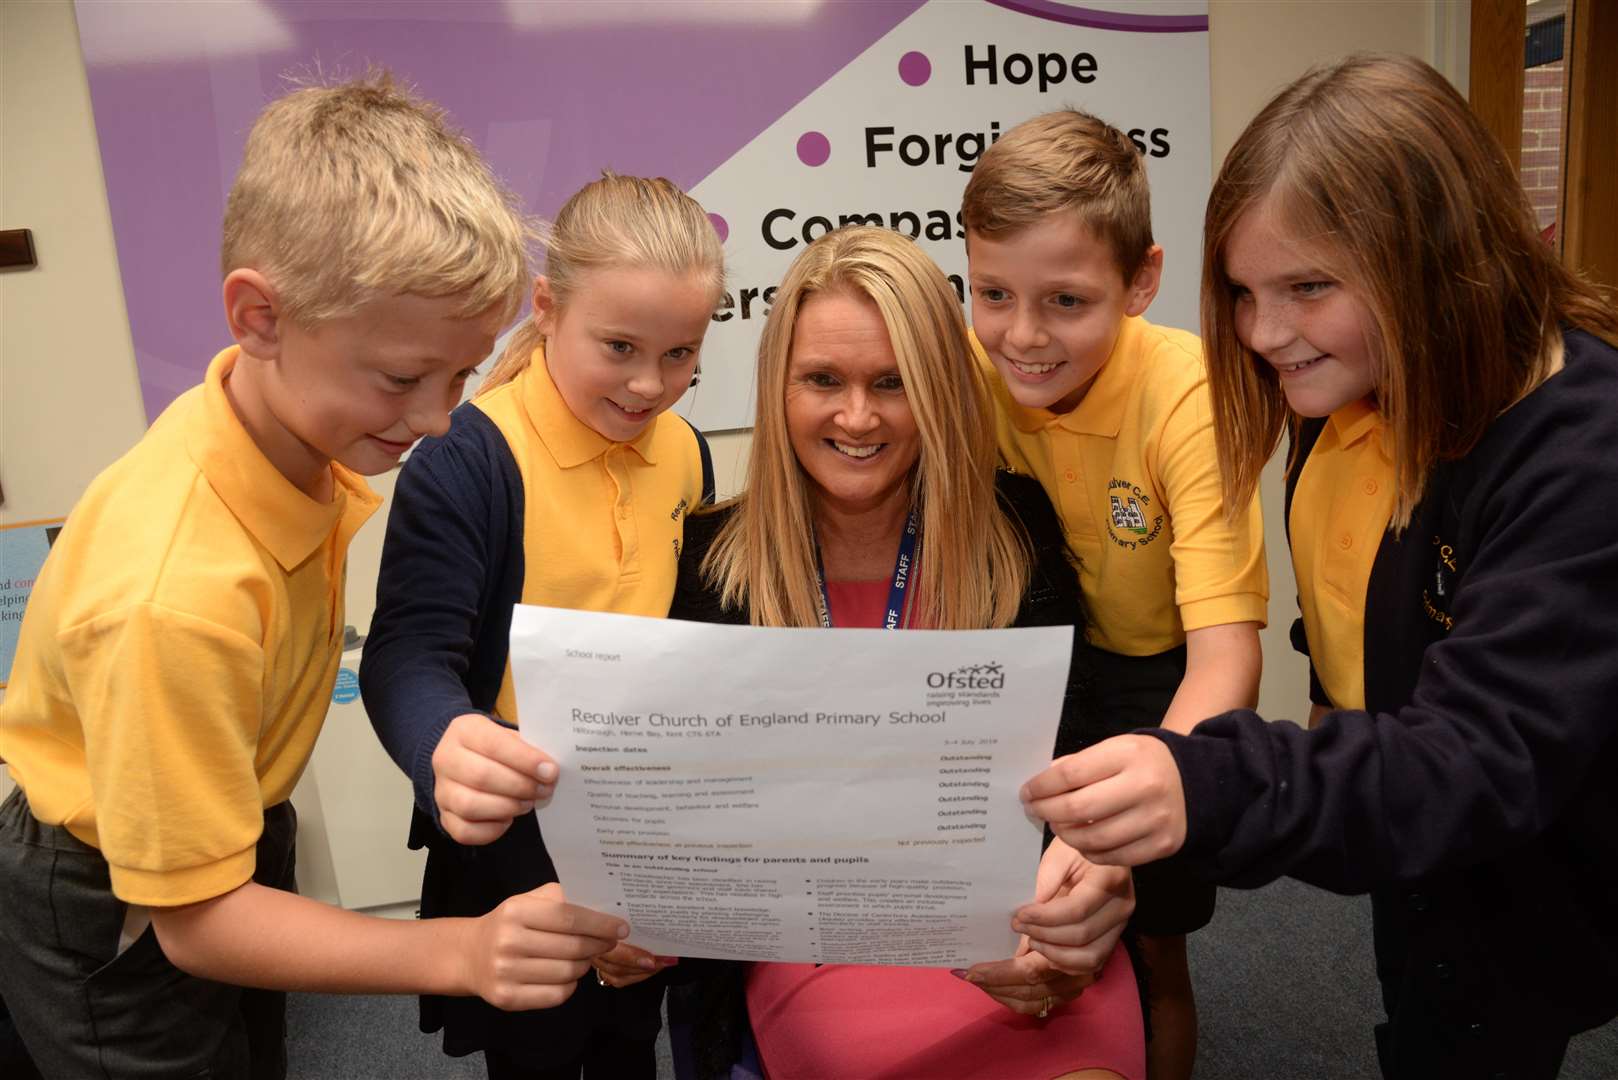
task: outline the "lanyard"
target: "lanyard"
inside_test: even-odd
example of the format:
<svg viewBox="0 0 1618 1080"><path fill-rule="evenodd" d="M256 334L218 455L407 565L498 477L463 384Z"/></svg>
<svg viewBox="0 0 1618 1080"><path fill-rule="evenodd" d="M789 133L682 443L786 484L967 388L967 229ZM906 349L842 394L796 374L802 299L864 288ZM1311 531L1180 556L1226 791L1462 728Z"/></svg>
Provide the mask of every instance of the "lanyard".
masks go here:
<svg viewBox="0 0 1618 1080"><path fill-rule="evenodd" d="M915 511L911 510L901 539L882 628L892 630L901 628L907 604L906 590L914 561L919 532L919 525ZM829 595L826 586L823 564L817 541L816 546L817 580L819 591L818 613L822 627L832 628Z"/></svg>

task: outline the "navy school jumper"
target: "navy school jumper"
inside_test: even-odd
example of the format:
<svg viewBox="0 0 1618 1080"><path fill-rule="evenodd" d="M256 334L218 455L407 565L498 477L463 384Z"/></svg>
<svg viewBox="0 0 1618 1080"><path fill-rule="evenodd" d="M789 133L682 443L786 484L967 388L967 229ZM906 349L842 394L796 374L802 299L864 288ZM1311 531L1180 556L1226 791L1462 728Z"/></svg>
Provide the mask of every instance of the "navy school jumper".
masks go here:
<svg viewBox="0 0 1618 1080"><path fill-rule="evenodd" d="M1253 888L1285 875L1343 894L1372 894L1377 969L1389 1018L1376 1034L1386 1076L1553 1077L1566 1038L1618 1015L1618 350L1583 332L1566 333L1566 367L1500 416L1469 455L1437 466L1407 530L1385 534L1372 568L1365 606L1365 711L1335 711L1313 732L1238 710L1203 722L1190 737L1153 731L1172 750L1184 780L1189 832L1178 860L1217 883ZM1287 489L1290 496L1324 421L1305 424ZM1293 640L1307 652L1301 624ZM1326 705L1316 679L1311 694Z"/></svg>
<svg viewBox="0 0 1618 1080"><path fill-rule="evenodd" d="M481 847L457 845L439 828L431 756L452 719L469 711L491 716L506 667L512 606L520 601L524 574L524 493L521 472L504 436L488 415L468 403L455 410L446 436L421 442L401 471L389 517L379 576L376 613L363 653L360 675L366 710L383 745L413 782L416 803L409 829L408 847L429 849L421 916L481 916L509 897L558 879L533 815L521 815L498 841ZM428 1032L445 1029L444 1052L458 1056L491 1047L537 1068L562 1066L583 1056L592 1038L654 1039L660 1026L659 1006L667 978L662 975L625 989L603 989L588 975L564 1004L550 1010L504 1013L477 998L421 997L421 1029ZM705 503L713 498L713 471L707 443L693 427L701 455Z"/></svg>

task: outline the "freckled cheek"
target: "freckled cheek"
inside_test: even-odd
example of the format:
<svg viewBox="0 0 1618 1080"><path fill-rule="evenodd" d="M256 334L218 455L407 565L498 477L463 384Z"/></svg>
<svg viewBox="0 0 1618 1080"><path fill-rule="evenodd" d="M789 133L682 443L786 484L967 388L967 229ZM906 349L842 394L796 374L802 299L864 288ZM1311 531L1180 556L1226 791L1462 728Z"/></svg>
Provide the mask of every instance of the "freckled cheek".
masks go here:
<svg viewBox="0 0 1618 1080"><path fill-rule="evenodd" d="M1347 319L1339 336L1342 341L1341 350L1350 355L1358 357L1370 376L1374 378L1380 367L1380 337L1368 313L1356 318Z"/></svg>
<svg viewBox="0 0 1618 1080"><path fill-rule="evenodd" d="M987 351L998 352L1004 333L1004 321L996 311L974 308L973 331Z"/></svg>

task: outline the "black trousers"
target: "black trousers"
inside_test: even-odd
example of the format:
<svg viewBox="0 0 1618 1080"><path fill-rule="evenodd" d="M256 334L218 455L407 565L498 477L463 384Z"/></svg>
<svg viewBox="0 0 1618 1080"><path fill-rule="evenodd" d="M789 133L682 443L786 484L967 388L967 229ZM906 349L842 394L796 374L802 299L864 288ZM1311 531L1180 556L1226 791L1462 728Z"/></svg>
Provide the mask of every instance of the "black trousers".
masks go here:
<svg viewBox="0 0 1618 1080"><path fill-rule="evenodd" d="M655 1041L636 1039L625 1040L597 1031L592 1037L581 1061L545 1067L532 1067L495 1049L485 1049L485 1059L489 1080L581 1080L620 1080L630 1077L656 1077Z"/></svg>
<svg viewBox="0 0 1618 1080"><path fill-rule="evenodd" d="M249 1080L281 1080L286 1076L285 994L249 990L187 975L167 960L151 926L123 952L117 950L128 906L112 895L106 859L63 828L36 821L20 788L0 808L0 991L34 1064L46 1077L116 1078L126 1076L228 1077ZM296 816L289 802L266 810L254 881L293 892Z"/></svg>

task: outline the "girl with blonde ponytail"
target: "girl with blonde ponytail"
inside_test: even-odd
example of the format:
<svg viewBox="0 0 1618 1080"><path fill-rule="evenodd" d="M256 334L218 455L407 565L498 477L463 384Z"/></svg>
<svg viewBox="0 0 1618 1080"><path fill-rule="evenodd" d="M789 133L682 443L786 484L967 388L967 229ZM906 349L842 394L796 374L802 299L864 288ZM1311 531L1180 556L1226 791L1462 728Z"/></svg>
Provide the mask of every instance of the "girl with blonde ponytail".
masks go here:
<svg viewBox="0 0 1618 1080"><path fill-rule="evenodd" d="M400 473L383 554L375 615L360 674L367 710L384 745L415 785L416 805L410 845L429 849L421 904L423 917L480 915L512 895L557 879L531 809L549 797L558 769L547 755L521 741L507 653L511 607L516 603L660 616L669 608L686 513L712 497L711 464L700 433L669 409L689 388L724 279L720 241L702 208L668 181L606 174L568 199L545 236L546 272L534 282L533 308L472 400L454 412L447 436L421 444ZM544 1012L505 1013L473 999L424 997L423 1030L444 1030L444 1052L456 1056L482 1050L491 1078L563 1075L655 1078L655 1043L666 962L625 944L603 956L564 1006Z"/></svg>

